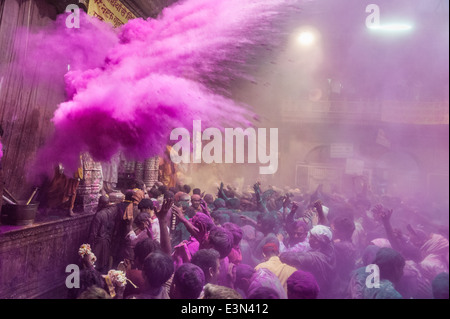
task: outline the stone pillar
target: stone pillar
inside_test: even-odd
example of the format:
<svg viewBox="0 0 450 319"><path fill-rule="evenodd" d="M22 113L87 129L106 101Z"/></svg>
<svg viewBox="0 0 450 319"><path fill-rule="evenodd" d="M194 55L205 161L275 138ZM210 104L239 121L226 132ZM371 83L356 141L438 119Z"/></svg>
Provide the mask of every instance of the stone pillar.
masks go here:
<svg viewBox="0 0 450 319"><path fill-rule="evenodd" d="M100 162L95 162L89 154L85 153L82 155L83 173L83 178L80 183L77 191L77 195L75 203L74 212L79 213L92 213L96 210L98 203L99 193L101 189L103 184L102 173L102 167Z"/></svg>
<svg viewBox="0 0 450 319"><path fill-rule="evenodd" d="M137 161L135 162L135 166L134 175L136 180L140 180L143 181L144 179L144 162Z"/></svg>
<svg viewBox="0 0 450 319"><path fill-rule="evenodd" d="M159 174L159 157L157 156L146 160L144 164L144 175L143 180L147 188L151 188L158 180Z"/></svg>

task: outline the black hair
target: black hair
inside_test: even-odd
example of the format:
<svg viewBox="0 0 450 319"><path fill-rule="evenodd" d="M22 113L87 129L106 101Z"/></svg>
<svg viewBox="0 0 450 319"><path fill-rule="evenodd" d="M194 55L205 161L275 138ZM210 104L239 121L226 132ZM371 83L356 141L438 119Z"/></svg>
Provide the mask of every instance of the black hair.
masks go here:
<svg viewBox="0 0 450 319"><path fill-rule="evenodd" d="M149 195L150 194L152 198L157 198L163 194L164 194L164 193L157 189L152 189L149 191Z"/></svg>
<svg viewBox="0 0 450 319"><path fill-rule="evenodd" d="M144 187L145 185L145 184L142 180L138 179L137 179L133 181L134 188L142 189L141 190L145 191Z"/></svg>
<svg viewBox="0 0 450 319"><path fill-rule="evenodd" d="M128 201L133 201L133 199L134 191L132 190L127 190L125 194L125 200Z"/></svg>
<svg viewBox="0 0 450 319"><path fill-rule="evenodd" d="M152 200L147 198L143 198L138 205L138 209L140 210L149 209L154 210L154 205Z"/></svg>
<svg viewBox="0 0 450 319"><path fill-rule="evenodd" d="M100 196L98 201L97 212L107 207L108 206L110 201L108 196L104 195L103 195L101 196Z"/></svg>
<svg viewBox="0 0 450 319"><path fill-rule="evenodd" d="M265 235L266 235L274 231L276 227L276 219L274 215L270 213L260 213L257 217L257 219L260 224L260 228L259 230Z"/></svg>
<svg viewBox="0 0 450 319"><path fill-rule="evenodd" d="M191 187L189 185L185 184L184 186L183 184L182 191L188 194L190 193L191 189Z"/></svg>
<svg viewBox="0 0 450 319"><path fill-rule="evenodd" d="M254 273L255 273L255 269L252 267L250 265L241 263L242 264L238 264L235 268L236 272L236 282L239 282L243 280L241 279L246 279L250 280Z"/></svg>
<svg viewBox="0 0 450 319"><path fill-rule="evenodd" d="M201 195L201 189L199 188L194 188L192 192L193 192L193 194Z"/></svg>
<svg viewBox="0 0 450 319"><path fill-rule="evenodd" d="M214 249L200 249L192 256L191 263L201 268L206 275L209 271L209 267L215 269L217 266L217 260L221 258L219 252Z"/></svg>
<svg viewBox="0 0 450 319"><path fill-rule="evenodd" d="M239 244L243 237L243 233L242 228L235 224L230 222L227 222L222 225L225 229L226 229L230 231L233 236L233 242L234 246L240 245Z"/></svg>
<svg viewBox="0 0 450 319"><path fill-rule="evenodd" d="M222 227L215 227L210 231L209 236L209 243L218 251L220 255L220 259L227 257L230 253L232 249L233 245L233 234L228 230Z"/></svg>
<svg viewBox="0 0 450 319"><path fill-rule="evenodd" d="M172 198L174 198L175 195L176 194L171 191L166 191L168 192L164 193L164 197L167 199Z"/></svg>
<svg viewBox="0 0 450 319"><path fill-rule="evenodd" d="M181 295L180 297L183 299L197 299L200 295L203 289L205 282L205 278L204 271L198 266L192 263L184 263L175 271L173 279L173 283L176 285L177 289Z"/></svg>
<svg viewBox="0 0 450 319"><path fill-rule="evenodd" d="M168 255L162 252L153 252L145 258L142 271L145 276L147 284L150 288L160 288L171 277L174 272L174 266L172 258Z"/></svg>
<svg viewBox="0 0 450 319"><path fill-rule="evenodd" d="M351 239L356 227L355 226L354 220L352 215L348 214L343 214L345 215L340 215L335 218L332 222L337 233L340 238L340 239L344 240L351 241Z"/></svg>
<svg viewBox="0 0 450 319"><path fill-rule="evenodd" d="M399 276L405 265L405 260L403 256L398 252L390 248L380 248L376 255L375 259L373 263L379 266L380 272L380 278L390 280L391 282L395 282L400 279Z"/></svg>
<svg viewBox="0 0 450 319"><path fill-rule="evenodd" d="M143 264L144 261L147 256L151 253L161 251L161 247L159 242L150 238L147 238L137 243L134 249L134 254L135 254L134 258L140 263Z"/></svg>
<svg viewBox="0 0 450 319"><path fill-rule="evenodd" d="M161 185L158 189L159 193L160 191L162 195L163 194L170 190L169 188L168 190L168 187L164 185Z"/></svg>
<svg viewBox="0 0 450 319"><path fill-rule="evenodd" d="M142 212L140 213L136 216L135 221L136 225L139 225L140 223L144 223L144 221L151 218L150 214L146 212Z"/></svg>

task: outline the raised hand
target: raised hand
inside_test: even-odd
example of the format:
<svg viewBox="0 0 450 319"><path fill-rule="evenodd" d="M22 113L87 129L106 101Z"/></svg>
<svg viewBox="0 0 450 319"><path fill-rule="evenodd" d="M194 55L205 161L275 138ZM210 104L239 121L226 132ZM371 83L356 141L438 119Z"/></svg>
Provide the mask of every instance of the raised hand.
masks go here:
<svg viewBox="0 0 450 319"><path fill-rule="evenodd" d="M322 210L322 205L323 205L321 201L322 200L316 200L313 205L319 213L320 210Z"/></svg>
<svg viewBox="0 0 450 319"><path fill-rule="evenodd" d="M171 198L165 198L162 205L160 210L158 211L160 212L155 212L156 215L159 220L165 220L166 217L173 205L173 199Z"/></svg>
<svg viewBox="0 0 450 319"><path fill-rule="evenodd" d="M372 210L375 216L384 222L385 222L389 221L392 215L393 211L394 210L385 209L381 204L377 204Z"/></svg>
<svg viewBox="0 0 450 319"><path fill-rule="evenodd" d="M283 197L283 208L287 208L288 206L291 202L291 201L288 195L287 195Z"/></svg>
<svg viewBox="0 0 450 319"><path fill-rule="evenodd" d="M297 210L299 206L300 205L296 202L292 202L291 213L295 213Z"/></svg>

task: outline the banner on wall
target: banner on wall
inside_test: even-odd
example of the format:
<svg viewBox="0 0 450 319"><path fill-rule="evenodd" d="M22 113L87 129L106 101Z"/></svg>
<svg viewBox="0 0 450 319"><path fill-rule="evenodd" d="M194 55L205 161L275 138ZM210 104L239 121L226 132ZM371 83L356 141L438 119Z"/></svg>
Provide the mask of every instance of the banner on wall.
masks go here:
<svg viewBox="0 0 450 319"><path fill-rule="evenodd" d="M103 21L112 23L116 27L120 26L126 23L130 20L137 17L124 5L118 0L89 0L88 14L98 18Z"/></svg>

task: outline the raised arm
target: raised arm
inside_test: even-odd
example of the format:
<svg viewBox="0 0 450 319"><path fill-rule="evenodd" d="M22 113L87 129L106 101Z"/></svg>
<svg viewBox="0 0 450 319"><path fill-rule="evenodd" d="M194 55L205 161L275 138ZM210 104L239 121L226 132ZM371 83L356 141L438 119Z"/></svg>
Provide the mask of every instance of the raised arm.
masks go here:
<svg viewBox="0 0 450 319"><path fill-rule="evenodd" d="M177 215L177 217L181 223L182 222L185 226L186 228L193 237L198 238L199 230L188 220L186 218L181 208L174 206L172 208L173 212Z"/></svg>
<svg viewBox="0 0 450 319"><path fill-rule="evenodd" d="M224 184L225 183L221 182L220 187L218 193L218 197L221 198L226 201L229 199L226 195L224 191Z"/></svg>
<svg viewBox="0 0 450 319"><path fill-rule="evenodd" d="M391 215L392 217L393 210L385 209L381 204L377 204L372 210L372 211L377 218L381 221L386 231L386 233L387 237L391 244L392 248L398 251L402 251L402 246L391 225L390 221Z"/></svg>
<svg viewBox="0 0 450 319"><path fill-rule="evenodd" d="M318 224L328 226L329 224L329 222L323 211L322 202L319 200L318 200L314 202L314 207L315 207L318 214L318 218L319 218Z"/></svg>
<svg viewBox="0 0 450 319"><path fill-rule="evenodd" d="M172 251L172 249L170 241L170 237L168 229L167 214L169 213L170 209L173 205L173 199L169 198L165 198L161 208L159 212L154 211L159 221L160 229L160 242L162 251L168 254L169 255L171 255Z"/></svg>
<svg viewBox="0 0 450 319"><path fill-rule="evenodd" d="M255 183L253 187L256 195L258 210L263 213L269 213L269 212L263 199L262 196L260 188L260 183L258 182L259 183Z"/></svg>

